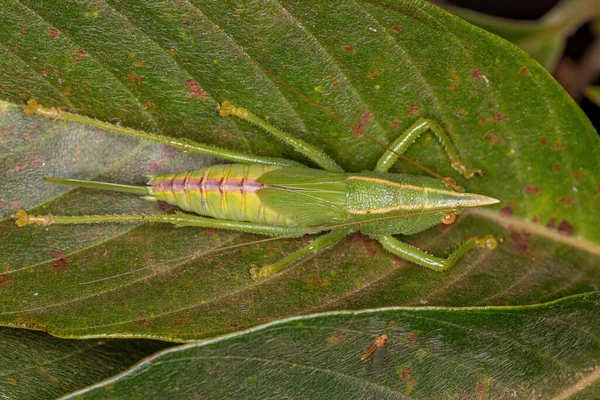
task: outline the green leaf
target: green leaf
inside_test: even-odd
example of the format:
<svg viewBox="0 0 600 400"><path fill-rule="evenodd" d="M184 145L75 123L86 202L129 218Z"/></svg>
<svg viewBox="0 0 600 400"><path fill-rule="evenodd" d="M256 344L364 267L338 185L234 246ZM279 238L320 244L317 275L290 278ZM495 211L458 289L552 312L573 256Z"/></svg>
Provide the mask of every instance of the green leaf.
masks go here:
<svg viewBox="0 0 600 400"><path fill-rule="evenodd" d="M461 217L454 226L433 229L404 239L439 256L446 255L469 237L493 233L505 240L495 251L472 250L451 270L439 274L393 257L372 240L358 234L267 279L253 283L249 275L250 267L276 261L309 239L276 241L233 248L262 237L228 232L154 225L109 225L17 228L9 218L0 224L0 300L0 323L11 326L37 326L59 336L77 337L112 336L161 338L180 342L213 336L282 318L319 311L388 306L530 304L595 290L600 283L599 138L583 113L542 67L514 46L422 1L288 1L243 3L115 1L104 2L65 2L7 1L0 10L0 98L7 99L0 109L0 207L5 218L20 208L59 215L142 213L159 212L158 205L124 194L78 190L41 181L45 176L103 180L128 184L144 184L146 173L176 172L217 162L75 124L22 114L20 106L32 97L45 106L58 106L88 116L144 130L258 154L304 159L259 129L234 118L219 117L215 106L226 99L249 109L287 132L322 148L349 171L372 169L384 150L360 137L302 96L307 97L353 125L372 115L365 132L388 144L420 116L437 120L448 132L466 163L485 170L485 176L466 181L456 175L436 140L429 134L419 140L406 155L445 176L453 176L470 191L501 199L501 205ZM399 162L395 171L420 172Z"/></svg>
<svg viewBox="0 0 600 400"><path fill-rule="evenodd" d="M600 294L573 297L548 304L530 307L452 308L401 308L379 309L356 312L332 312L279 321L250 330L198 343L171 348L144 360L122 374L68 396L64 399L170 398L237 399L257 398L434 399L448 398L499 399L524 398L566 398L599 381L600 337ZM363 362L360 357L381 334L388 335L385 344Z"/></svg>
<svg viewBox="0 0 600 400"><path fill-rule="evenodd" d="M129 340L63 340L51 337L44 333L19 329L0 328L0 340L2 347L0 354L0 396L4 399L43 399L56 398L109 377L121 371L137 361L167 347L166 343L144 340L133 341Z"/></svg>
<svg viewBox="0 0 600 400"><path fill-rule="evenodd" d="M488 15L462 8L449 6L448 10L469 22L514 43L534 58L550 72L554 70L563 52L567 39L574 31L587 22L600 16L600 3L595 0L564 0L538 21L530 21L514 20Z"/></svg>

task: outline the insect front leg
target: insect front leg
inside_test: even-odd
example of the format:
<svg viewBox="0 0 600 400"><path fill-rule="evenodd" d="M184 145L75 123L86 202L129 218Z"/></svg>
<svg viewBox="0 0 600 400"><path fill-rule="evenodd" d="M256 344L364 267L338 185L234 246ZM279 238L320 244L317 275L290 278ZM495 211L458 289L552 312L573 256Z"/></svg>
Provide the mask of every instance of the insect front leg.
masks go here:
<svg viewBox="0 0 600 400"><path fill-rule="evenodd" d="M220 114L223 116L233 115L256 125L293 147L298 152L302 154L324 169L331 172L344 172L342 168L327 154L304 141L294 137L280 130L244 108L237 107L225 100L220 107Z"/></svg>
<svg viewBox="0 0 600 400"><path fill-rule="evenodd" d="M325 235L311 241L308 245L293 253L287 256L278 262L273 264L266 265L261 268L256 267L252 267L250 273L253 280L257 280L277 272L303 257L311 253L315 253L332 246L338 243L346 235L352 231L348 228L337 228Z"/></svg>
<svg viewBox="0 0 600 400"><path fill-rule="evenodd" d="M433 132L440 142L450 161L453 168L466 178L470 178L477 174L482 175L482 171L479 169L467 167L459 157L457 152L449 137L437 122L429 119L420 118L390 145L390 149L394 151L387 150L379 160L374 170L378 172L387 172L390 168L398 159L398 155L393 152L403 154L417 139L421 135L429 130Z"/></svg>
<svg viewBox="0 0 600 400"><path fill-rule="evenodd" d="M446 259L433 256L413 246L398 240L390 235L385 235L377 238L384 248L393 254L406 260L436 271L443 271L450 268L469 250L475 247L484 247L490 249L494 249L498 245L496 238L492 235L487 235L481 238L474 237L469 239L457 249Z"/></svg>

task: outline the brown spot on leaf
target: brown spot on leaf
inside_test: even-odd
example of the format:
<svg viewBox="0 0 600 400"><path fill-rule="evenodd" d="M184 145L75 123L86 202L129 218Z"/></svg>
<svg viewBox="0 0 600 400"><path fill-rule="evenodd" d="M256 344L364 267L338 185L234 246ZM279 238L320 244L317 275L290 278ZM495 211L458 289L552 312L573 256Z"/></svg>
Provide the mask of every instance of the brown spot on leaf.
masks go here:
<svg viewBox="0 0 600 400"><path fill-rule="evenodd" d="M451 90L455 90L457 88L457 84L455 82L451 82L449 85L449 89Z"/></svg>
<svg viewBox="0 0 600 400"><path fill-rule="evenodd" d="M9 282L10 282L9 275L7 274L0 274L0 288L4 288L4 287L8 286Z"/></svg>
<svg viewBox="0 0 600 400"><path fill-rule="evenodd" d="M417 110L418 109L418 105L416 103L412 103L409 108L407 112L407 115L410 116L414 115L414 114Z"/></svg>
<svg viewBox="0 0 600 400"><path fill-rule="evenodd" d="M53 251L50 251L50 256L55 260L51 263L51 267L55 269L56 270L62 271L62 270L66 269L68 263L64 253L62 250L57 250Z"/></svg>
<svg viewBox="0 0 600 400"><path fill-rule="evenodd" d="M471 73L473 79L478 79L482 77L482 73L478 70L476 70L472 71L472 75Z"/></svg>
<svg viewBox="0 0 600 400"><path fill-rule="evenodd" d="M583 174L584 173L580 170L577 170L572 173L572 177L576 179L582 176Z"/></svg>
<svg viewBox="0 0 600 400"><path fill-rule="evenodd" d="M402 120L398 118L395 118L390 125L392 129L396 129L402 124Z"/></svg>
<svg viewBox="0 0 600 400"><path fill-rule="evenodd" d="M47 33L51 36L51 38L54 40L60 37L60 33L57 29L53 28Z"/></svg>
<svg viewBox="0 0 600 400"><path fill-rule="evenodd" d="M489 122L487 118L484 116L480 119L479 123L480 125L484 125L488 123Z"/></svg>
<svg viewBox="0 0 600 400"><path fill-rule="evenodd" d="M414 332L411 332L407 338L408 341L411 342L415 340L416 340L417 336L418 335Z"/></svg>
<svg viewBox="0 0 600 400"><path fill-rule="evenodd" d="M568 236L572 236L573 234L573 228L571 224L566 220L563 220L558 227L558 231L561 235Z"/></svg>
<svg viewBox="0 0 600 400"><path fill-rule="evenodd" d="M26 29L21 29L21 31L19 32L21 35L25 35L27 31Z"/></svg>
<svg viewBox="0 0 600 400"><path fill-rule="evenodd" d="M558 164L554 164L552 168L552 172L555 173L559 172L561 168L562 167Z"/></svg>
<svg viewBox="0 0 600 400"><path fill-rule="evenodd" d="M151 101L147 101L143 103L143 105L144 109L150 112L152 112L156 110L157 108L157 106L153 103Z"/></svg>
<svg viewBox="0 0 600 400"><path fill-rule="evenodd" d="M512 207L508 206L507 206L500 209L500 214L503 216L509 217L513 215L513 211Z"/></svg>
<svg viewBox="0 0 600 400"><path fill-rule="evenodd" d="M186 25L190 25L191 22L190 21L188 18L184 18L183 20L183 24Z"/></svg>
<svg viewBox="0 0 600 400"><path fill-rule="evenodd" d="M530 242L530 236L522 234L517 231L511 231L510 236L511 242L512 240L513 245L519 254L523 254L527 253L529 248Z"/></svg>
<svg viewBox="0 0 600 400"><path fill-rule="evenodd" d="M129 75L128 73L127 79L134 82L139 83L143 82L142 81L142 77L136 74L132 73L130 73Z"/></svg>
<svg viewBox="0 0 600 400"><path fill-rule="evenodd" d="M573 197L566 197L564 198L559 198L558 201L559 204L568 207L573 205L577 202L576 201Z"/></svg>
<svg viewBox="0 0 600 400"><path fill-rule="evenodd" d="M358 232L351 234L350 236L351 240L356 244L362 248L368 255L374 256L378 254L379 252L378 242L377 241L366 236Z"/></svg>
<svg viewBox="0 0 600 400"><path fill-rule="evenodd" d="M392 26L391 29L394 32L402 32L403 28L401 25L396 24Z"/></svg>
<svg viewBox="0 0 600 400"><path fill-rule="evenodd" d="M82 58L87 54L86 50L82 49L81 49L76 52L77 58L77 59L81 59Z"/></svg>
<svg viewBox="0 0 600 400"><path fill-rule="evenodd" d="M495 146L501 143L502 143L502 138L499 137L488 132L484 136L484 138L490 142L493 146Z"/></svg>
<svg viewBox="0 0 600 400"><path fill-rule="evenodd" d="M207 93L206 92L200 85L197 81L192 78L186 80L186 86L188 90L190 97L200 99L198 98L203 98L207 97Z"/></svg>
<svg viewBox="0 0 600 400"><path fill-rule="evenodd" d="M148 319L144 318L140 318L142 319L136 319L134 322L135 324L145 328L146 327L150 324L149 323Z"/></svg>
<svg viewBox="0 0 600 400"><path fill-rule="evenodd" d="M531 76L531 72L525 67L522 67L519 71L520 74L524 76Z"/></svg>
<svg viewBox="0 0 600 400"><path fill-rule="evenodd" d="M529 184L524 188L524 192L525 194L538 196L540 193L542 189L538 186L534 184Z"/></svg>
<svg viewBox="0 0 600 400"><path fill-rule="evenodd" d="M552 148L552 150L558 150L562 149L564 145L563 143L559 141L560 142L556 142Z"/></svg>
<svg viewBox="0 0 600 400"><path fill-rule="evenodd" d="M342 49L349 52L353 52L354 51L354 47L350 45L346 45L342 46Z"/></svg>
<svg viewBox="0 0 600 400"><path fill-rule="evenodd" d="M373 79L377 78L380 74L381 73L378 69L377 71L370 73L367 74L367 76L369 79Z"/></svg>
<svg viewBox="0 0 600 400"><path fill-rule="evenodd" d="M502 121L504 118L503 114L500 112L499 112L495 114L493 118L494 122L498 123Z"/></svg>
<svg viewBox="0 0 600 400"><path fill-rule="evenodd" d="M547 146L547 139L542 139L540 142L541 144L545 146L546 144Z"/></svg>
<svg viewBox="0 0 600 400"><path fill-rule="evenodd" d="M357 123L353 128L353 131L356 136L359 137L362 135L366 127L372 118L372 114L368 111L365 111L360 117Z"/></svg>

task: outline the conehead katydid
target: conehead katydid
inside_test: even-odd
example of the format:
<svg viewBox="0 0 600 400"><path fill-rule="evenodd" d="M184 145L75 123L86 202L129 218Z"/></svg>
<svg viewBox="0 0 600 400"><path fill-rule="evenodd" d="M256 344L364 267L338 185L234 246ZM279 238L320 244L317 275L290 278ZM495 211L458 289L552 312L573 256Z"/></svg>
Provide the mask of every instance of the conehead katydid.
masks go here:
<svg viewBox="0 0 600 400"><path fill-rule="evenodd" d="M234 162L173 174L151 176L146 187L58 178L45 178L50 182L89 188L139 194L150 200L162 200L185 211L172 214L136 215L33 216L20 209L15 216L16 224L21 227L28 225L78 224L119 222L124 223L155 222L169 223L179 227L190 226L224 229L278 237L286 237L327 232L304 247L273 264L250 268L251 277L256 280L277 272L306 255L320 251L337 243L347 234L358 231L378 240L386 250L399 257L436 271L443 271L453 266L465 252L475 247L496 248L497 240L491 235L470 238L446 258L436 257L395 238L395 234L410 235L420 232L440 223L451 224L464 209L498 203L497 199L474 193L467 193L451 178L444 178L424 168L435 177L388 173L389 169L423 132L432 131L441 143L453 168L466 178L481 174L480 170L466 167L446 133L435 121L424 119L418 120L386 149L373 171L358 173L347 173L327 154L300 139L288 135L247 110L224 101L218 110L223 117L232 115L252 123L279 138L323 169L314 169L294 161L232 152L186 140L156 135L115 125L40 105L34 100L30 100L24 111L53 118L83 123L118 133L178 148L185 152L203 154Z"/></svg>

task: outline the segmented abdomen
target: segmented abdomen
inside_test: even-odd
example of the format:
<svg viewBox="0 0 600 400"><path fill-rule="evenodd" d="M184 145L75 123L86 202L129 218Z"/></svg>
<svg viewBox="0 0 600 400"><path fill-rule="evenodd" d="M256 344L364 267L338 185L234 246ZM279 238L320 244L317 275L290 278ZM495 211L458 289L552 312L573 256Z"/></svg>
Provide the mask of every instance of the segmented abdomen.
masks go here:
<svg viewBox="0 0 600 400"><path fill-rule="evenodd" d="M265 206L261 201L257 191L270 186L261 184L258 180L264 173L278 169L283 167L278 166L254 164L228 164L226 165L217 165L176 174L153 176L149 183L151 194L158 199L186 210L220 219L266 223L274 225L284 225L291 226L295 223Z"/></svg>

